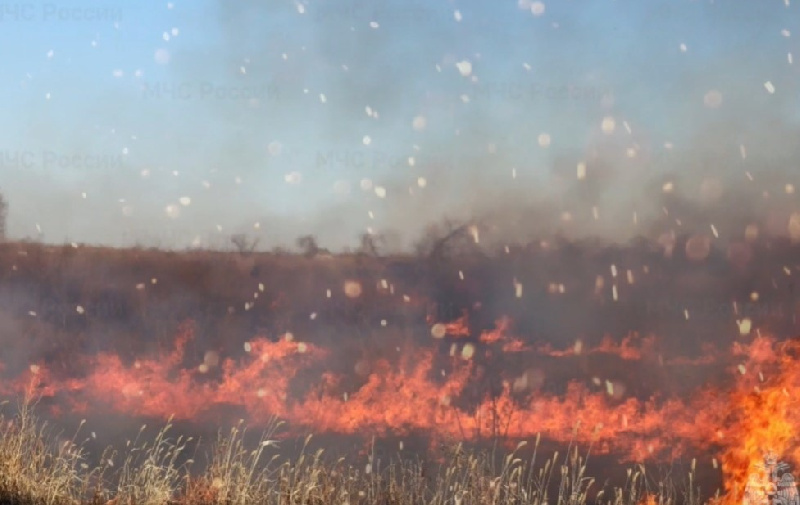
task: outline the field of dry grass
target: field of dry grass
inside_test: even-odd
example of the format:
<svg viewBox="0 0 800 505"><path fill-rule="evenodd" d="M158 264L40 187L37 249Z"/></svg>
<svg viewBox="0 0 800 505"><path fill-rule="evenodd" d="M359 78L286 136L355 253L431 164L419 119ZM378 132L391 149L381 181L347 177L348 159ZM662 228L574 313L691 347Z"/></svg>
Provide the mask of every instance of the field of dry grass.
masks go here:
<svg viewBox="0 0 800 505"><path fill-rule="evenodd" d="M498 257L460 257L437 263L414 257L378 258L360 255L309 258L288 254L241 254L206 251L174 252L136 249L126 250L17 243L0 245L0 338L4 375L15 377L33 362L45 362L56 375L72 376L81 365L69 357L112 350L124 358L161 353L174 340L176 328L185 318L197 321L198 335L188 348L186 362L201 362L207 349L233 357L253 335L277 336L291 331L307 342L335 348L344 358L326 362L329 371L353 378L353 355L377 360L406 338L431 346L428 319L449 320L454 314L431 311L431 306L474 307L471 332L479 332L503 313L513 317L516 333L559 345L564 336L583 335L587 346L605 334L622 335L626 331L656 332L663 337L663 350L678 349L689 356L700 352L701 344L736 332L735 322L725 314L694 312L691 326L669 311L672 301L691 296L713 300L745 299L753 290L766 294L757 308L784 301L769 266L795 264L796 248L779 244L753 244L755 261L737 269L716 252L702 266L668 258L646 245L625 248L564 244L560 247L519 248ZM525 504L697 504L709 498L714 490L699 490L693 469L655 477L636 464L629 469L626 482L594 481L585 465L591 448L563 447L561 453L540 450L538 437L501 458L496 452L453 444L442 461L434 467L425 457L354 460L313 448L290 455L278 450L273 426L260 437L245 437L245 425L223 429L211 445L178 435L170 423L154 437L142 436L123 447L112 446L103 454L88 454L81 425L69 443L36 414L43 406L22 397L20 405L6 404L0 424L0 504L233 504ZM598 302L595 279L612 264L626 265L636 273L636 283L620 284L620 304ZM691 386L698 381L687 375L664 379L658 370L633 371L632 395L679 389L680 380ZM770 323L781 333L791 333L798 327L795 319L755 313L753 325ZM351 278L364 286L360 298L345 297L342 287ZM641 302L666 299L667 309L650 312ZM497 366L517 368L527 359L523 353ZM557 381L569 380L552 373L552 393L559 394ZM525 285L524 299L514 295L515 285ZM341 385L356 391L363 379ZM567 290L551 290L555 280ZM591 373L570 367L565 373ZM797 304L793 297L785 305L789 310Z"/></svg>
<svg viewBox="0 0 800 505"><path fill-rule="evenodd" d="M160 505L171 504L204 505L290 504L439 505L535 504L578 505L591 502L618 505L701 504L692 470L685 479L665 478L656 483L639 464L628 469L627 480L620 488L601 485L585 472L587 456L571 445L564 453L551 454L546 459L537 454L540 438L533 439L532 457L523 459L514 450L503 457L499 465L489 452L469 450L460 445L451 446L444 461L435 468L418 461L398 459L381 467L370 454L363 465L357 467L320 451L303 450L298 457L283 458L272 450L279 443L272 438L279 422L264 431L256 443L245 443L246 426L240 424L227 431L221 430L203 461L180 457L189 451L197 452L197 441L172 434L172 424L166 424L153 439L133 439L120 452L108 447L97 465L90 466L81 441L86 437L79 428L71 439L57 444L53 429L37 417L35 402L23 398L13 415L0 417L0 503L27 505L107 504L122 505ZM521 442L516 450L524 449L528 442Z"/></svg>

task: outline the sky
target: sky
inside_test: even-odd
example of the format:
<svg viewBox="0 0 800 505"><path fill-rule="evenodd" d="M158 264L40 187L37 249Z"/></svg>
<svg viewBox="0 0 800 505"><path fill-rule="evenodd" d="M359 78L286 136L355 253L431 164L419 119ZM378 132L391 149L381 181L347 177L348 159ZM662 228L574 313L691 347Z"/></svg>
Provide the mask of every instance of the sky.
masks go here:
<svg viewBox="0 0 800 505"><path fill-rule="evenodd" d="M713 160L719 178L742 182L744 173L770 169L797 176L798 86L800 11L788 0L544 0L381 0L203 0L164 2L104 1L22 2L0 3L0 41L4 57L0 189L9 204L9 238L122 246L228 247L232 233L259 238L261 247L291 246L298 235L315 235L322 246L334 249L357 245L360 233L388 233L406 247L429 226L446 218L467 219L493 215L500 228L512 225L530 231L553 216L587 213L587 205L602 209L602 218L588 219L584 233L621 237L630 231L630 214L660 211L644 190L664 172L691 177ZM582 163L589 177L579 181ZM527 210L511 218L511 208Z"/></svg>

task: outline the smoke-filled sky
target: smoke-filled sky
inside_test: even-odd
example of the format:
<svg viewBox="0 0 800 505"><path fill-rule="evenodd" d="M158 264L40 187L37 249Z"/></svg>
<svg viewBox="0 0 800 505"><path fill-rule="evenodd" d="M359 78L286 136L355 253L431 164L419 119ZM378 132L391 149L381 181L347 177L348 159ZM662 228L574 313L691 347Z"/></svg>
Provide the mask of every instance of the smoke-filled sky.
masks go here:
<svg viewBox="0 0 800 505"><path fill-rule="evenodd" d="M364 231L393 232L408 242L443 218L494 216L496 225L529 230L555 216L562 226L567 211L591 233L619 237L634 230L633 213L661 212L662 203L644 194L663 171L688 182L675 190L716 194L716 185L758 183L758 171L771 169L796 179L798 172L798 72L800 13L789 0L581 0L519 1L449 0L205 0L157 2L11 2L0 6L0 38L4 52L1 190L9 203L9 237L122 245L142 244L172 247L227 245L233 232L260 237L262 247L292 244L298 235L317 234L320 245L333 248L355 245ZM525 208L527 213L512 219L509 210Z"/></svg>

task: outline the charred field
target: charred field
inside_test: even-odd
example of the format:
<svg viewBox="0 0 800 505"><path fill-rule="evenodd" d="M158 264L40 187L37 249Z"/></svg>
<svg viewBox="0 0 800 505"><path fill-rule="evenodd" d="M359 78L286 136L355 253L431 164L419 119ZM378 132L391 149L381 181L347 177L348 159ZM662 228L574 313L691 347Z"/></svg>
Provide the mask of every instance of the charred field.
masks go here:
<svg viewBox="0 0 800 505"><path fill-rule="evenodd" d="M3 452L7 460L34 418L60 431L29 436L30 452L43 451L40 471L76 472L62 491L41 495L26 489L24 470L0 467L6 491L36 502L90 500L89 482L96 486L94 500L307 503L535 503L543 501L607 503L737 501L767 449L794 465L800 463L796 434L800 421L793 408L800 390L795 285L800 247L786 238L744 240L725 249L711 247L698 259L690 236L677 236L669 247L642 239L621 246L553 238L491 251L466 248L437 255L384 257L372 254L311 255L51 246L33 243L3 243L0 255L0 298L2 302L2 395L6 399ZM157 472L155 456L119 467L138 437L155 442L140 449L165 457ZM76 437L57 436L80 427Z"/></svg>

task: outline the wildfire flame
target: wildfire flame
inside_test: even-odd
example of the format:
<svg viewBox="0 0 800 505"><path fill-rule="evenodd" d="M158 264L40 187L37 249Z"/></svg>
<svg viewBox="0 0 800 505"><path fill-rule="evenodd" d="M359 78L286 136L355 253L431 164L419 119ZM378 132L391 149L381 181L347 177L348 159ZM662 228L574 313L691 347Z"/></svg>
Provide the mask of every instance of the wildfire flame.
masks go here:
<svg viewBox="0 0 800 505"><path fill-rule="evenodd" d="M800 431L800 415L796 398L800 397L800 343L793 341L777 343L770 337L758 335L749 344L735 343L728 354L718 353L712 359L724 360L733 379L726 389L708 386L689 397L622 398L578 381L570 382L563 396L534 390L520 395L511 376L505 377L499 394L486 394L473 405L460 401L481 371L475 360L529 349L509 334L511 324L506 318L480 337L481 350L473 354L451 352L446 367L436 370L440 357L434 348L407 349L396 362L384 358L371 363L367 377L355 391L342 391L343 376L322 371L315 388L298 396L292 389L291 378L300 371L323 365L330 351L286 336L277 342L261 337L247 343L245 359L221 358L217 377L211 377L195 364L187 364L186 348L194 337L194 325L189 321L178 331L172 351L163 357L143 357L128 365L119 355L105 353L86 357L86 376L75 378L55 377L44 363L35 364L25 375L3 384L1 394L31 393L31 384L39 395L63 398L72 409L80 412L99 402L128 415L194 420L200 419L215 406L238 406L256 423L278 416L293 426L313 428L317 432L382 435L423 431L434 436L470 440L494 434L512 442L542 434L554 440L593 444L594 452L619 454L627 462L680 457L688 448L710 451L720 461L726 492L720 503L742 503L746 481L759 467L765 451L772 451L795 465L800 463L800 453L795 434ZM653 339L629 339L616 346L609 340L592 350L578 344L563 351L541 346L533 352L549 357L586 356L598 353L613 354L624 360L641 360L654 346ZM466 333L467 317L444 325L454 345L474 346L460 343ZM709 359L693 360L674 358L660 363L707 363Z"/></svg>

